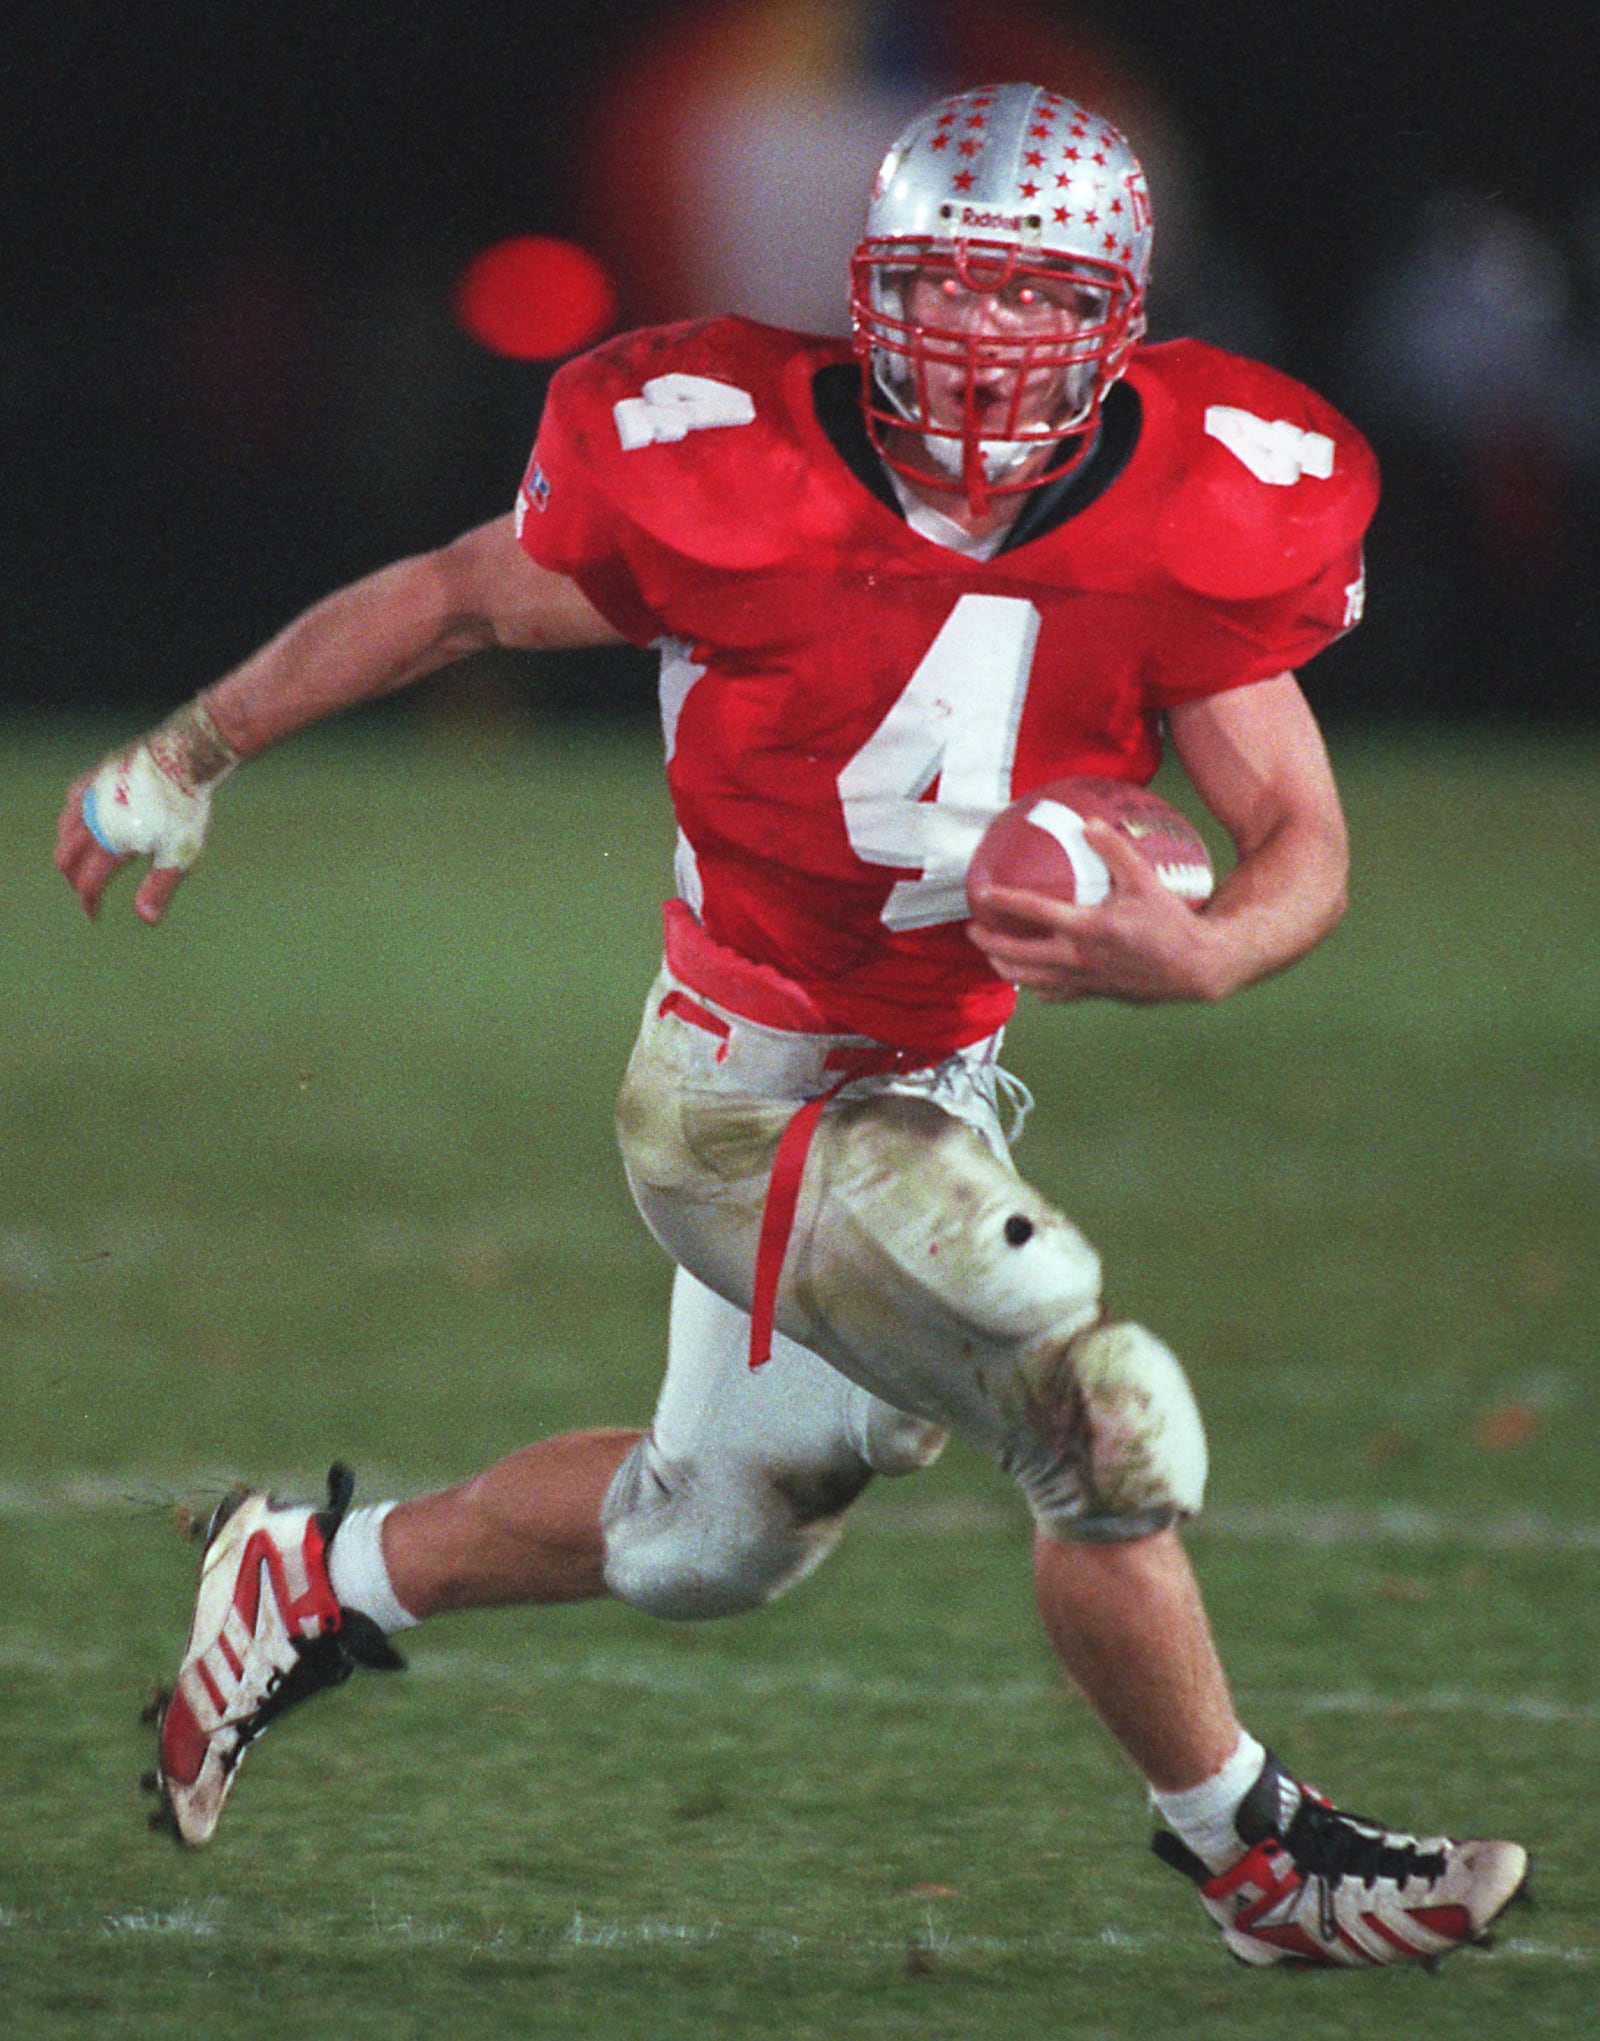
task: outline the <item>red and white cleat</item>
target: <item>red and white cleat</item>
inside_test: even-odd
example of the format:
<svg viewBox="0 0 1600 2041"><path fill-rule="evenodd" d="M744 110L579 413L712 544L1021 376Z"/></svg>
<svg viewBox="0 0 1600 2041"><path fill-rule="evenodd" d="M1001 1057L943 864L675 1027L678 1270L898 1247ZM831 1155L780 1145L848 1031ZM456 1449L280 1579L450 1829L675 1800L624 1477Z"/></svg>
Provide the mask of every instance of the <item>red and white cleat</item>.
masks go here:
<svg viewBox="0 0 1600 2041"><path fill-rule="evenodd" d="M214 1832L243 1756L255 1739L287 1708L347 1678L357 1663L381 1670L400 1669L404 1661L371 1620L340 1607L329 1584L325 1556L354 1492L351 1472L338 1464L330 1472L326 1508L281 1505L264 1493L242 1492L220 1504L207 1529L193 1626L173 1689L157 1706L157 1767L144 1781L162 1803L151 1821L191 1848L206 1843Z"/></svg>
<svg viewBox="0 0 1600 2041"><path fill-rule="evenodd" d="M1157 1855L1196 1880L1202 1904L1236 1958L1249 1965L1362 1967L1409 1962L1431 1967L1457 1949L1487 1942L1489 1926L1523 1887L1528 1865L1526 1850L1511 1841L1416 1838L1335 1808L1326 1799L1289 1778L1271 1756L1235 1819L1246 1854L1216 1876L1176 1837L1160 1832L1152 1842Z"/></svg>

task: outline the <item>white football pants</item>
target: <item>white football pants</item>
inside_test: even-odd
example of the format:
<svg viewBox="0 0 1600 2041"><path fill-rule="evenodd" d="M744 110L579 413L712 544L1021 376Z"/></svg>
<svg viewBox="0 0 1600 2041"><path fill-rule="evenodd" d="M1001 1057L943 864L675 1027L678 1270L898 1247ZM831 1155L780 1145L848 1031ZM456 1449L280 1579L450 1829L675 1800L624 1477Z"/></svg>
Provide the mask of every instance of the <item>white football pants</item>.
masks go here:
<svg viewBox="0 0 1600 2041"><path fill-rule="evenodd" d="M859 1040L776 1031L716 1006L663 972L652 989L618 1104L618 1135L632 1191L649 1228L678 1264L666 1377L652 1428L621 1467L606 1502L607 1583L621 1598L668 1617L729 1613L768 1601L819 1563L839 1534L844 1510L874 1472L905 1473L934 1459L949 1428L974 1439L1020 1482L1041 1528L1063 1537L1138 1537L1199 1506L1205 1463L1197 1416L1177 1362L1139 1327L1100 1325L1098 1258L1078 1230L1014 1172L996 1113L996 1036L921 1072L854 1079L824 1111L811 1144L777 1288L773 1358L757 1372L747 1365L756 1252L773 1156L796 1107L830 1086L829 1054Z"/></svg>

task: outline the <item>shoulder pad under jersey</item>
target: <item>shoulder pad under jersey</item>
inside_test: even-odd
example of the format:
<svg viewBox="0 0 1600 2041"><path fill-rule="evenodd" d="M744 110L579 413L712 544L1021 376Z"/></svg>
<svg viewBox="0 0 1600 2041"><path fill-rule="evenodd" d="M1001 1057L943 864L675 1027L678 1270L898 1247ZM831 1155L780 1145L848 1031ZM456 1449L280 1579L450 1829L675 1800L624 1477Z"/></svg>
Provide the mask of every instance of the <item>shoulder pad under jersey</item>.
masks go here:
<svg viewBox="0 0 1600 2041"><path fill-rule="evenodd" d="M1179 584L1199 594L1233 602L1276 595L1308 583L1359 545L1379 496L1376 461L1361 434L1313 390L1274 369L1194 341L1177 341L1139 350L1128 375L1144 406L1144 427L1164 465L1154 539L1160 564Z"/></svg>
<svg viewBox="0 0 1600 2041"><path fill-rule="evenodd" d="M563 366L552 383L542 430L553 462L576 460L585 471L586 485L614 505L622 522L710 565L752 567L788 544L807 461L796 433L795 407L809 403L810 378L825 362L849 356L846 342L800 335L732 316L624 333Z"/></svg>

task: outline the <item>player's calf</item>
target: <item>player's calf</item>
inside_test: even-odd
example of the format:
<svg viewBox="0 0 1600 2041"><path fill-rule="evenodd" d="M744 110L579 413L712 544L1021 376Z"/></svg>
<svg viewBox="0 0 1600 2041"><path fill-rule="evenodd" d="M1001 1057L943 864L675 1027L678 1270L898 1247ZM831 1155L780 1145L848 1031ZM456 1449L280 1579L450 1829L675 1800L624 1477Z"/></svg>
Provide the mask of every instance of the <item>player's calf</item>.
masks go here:
<svg viewBox="0 0 1600 2041"><path fill-rule="evenodd" d="M210 1840L247 1749L279 1714L326 1687L342 1682L358 1664L378 1670L399 1670L405 1663L372 1620L340 1605L328 1581L327 1554L351 1499L354 1483L348 1468L333 1466L325 1508L280 1505L267 1494L246 1492L230 1497L217 1509L207 1529L193 1624L173 1689L157 1706L157 1765L144 1781L161 1801L152 1821L192 1848Z"/></svg>

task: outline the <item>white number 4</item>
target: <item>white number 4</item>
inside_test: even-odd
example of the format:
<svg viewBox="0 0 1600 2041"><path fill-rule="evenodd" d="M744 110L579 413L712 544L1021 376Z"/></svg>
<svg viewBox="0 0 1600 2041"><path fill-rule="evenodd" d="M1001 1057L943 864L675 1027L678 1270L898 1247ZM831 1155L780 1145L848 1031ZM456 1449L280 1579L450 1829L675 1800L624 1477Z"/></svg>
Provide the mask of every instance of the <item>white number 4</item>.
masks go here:
<svg viewBox="0 0 1600 2041"><path fill-rule="evenodd" d="M961 596L907 685L871 737L839 774L837 783L851 847L865 863L915 869L921 876L894 884L880 918L889 928L904 931L966 918L965 874L986 823L1008 802L1017 738L1041 620L1035 605L1020 598L969 594ZM938 781L935 799L923 798Z"/></svg>
<svg viewBox="0 0 1600 2041"><path fill-rule="evenodd" d="M681 373L672 373L644 382L642 396L620 400L612 407L622 449L631 451L654 443L680 441L692 430L748 424L756 417L753 400L747 391L709 378Z"/></svg>
<svg viewBox="0 0 1600 2041"><path fill-rule="evenodd" d="M1212 405L1205 411L1205 431L1232 452L1262 483L1289 487L1306 475L1321 479L1332 477L1336 444L1328 435L1307 431L1284 419L1268 421L1248 411L1230 406Z"/></svg>

